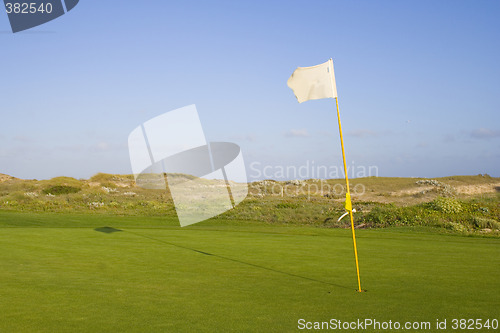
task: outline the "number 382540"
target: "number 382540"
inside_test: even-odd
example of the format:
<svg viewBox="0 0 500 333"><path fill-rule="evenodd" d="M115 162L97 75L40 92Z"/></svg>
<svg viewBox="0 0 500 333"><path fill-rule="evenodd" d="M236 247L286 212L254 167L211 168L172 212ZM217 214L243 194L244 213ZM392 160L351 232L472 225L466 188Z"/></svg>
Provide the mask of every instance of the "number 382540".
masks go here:
<svg viewBox="0 0 500 333"><path fill-rule="evenodd" d="M45 13L49 14L52 12L53 8L51 3L42 3L38 5L35 3L22 2L20 3L5 3L7 15L12 13L17 14L28 14Z"/></svg>

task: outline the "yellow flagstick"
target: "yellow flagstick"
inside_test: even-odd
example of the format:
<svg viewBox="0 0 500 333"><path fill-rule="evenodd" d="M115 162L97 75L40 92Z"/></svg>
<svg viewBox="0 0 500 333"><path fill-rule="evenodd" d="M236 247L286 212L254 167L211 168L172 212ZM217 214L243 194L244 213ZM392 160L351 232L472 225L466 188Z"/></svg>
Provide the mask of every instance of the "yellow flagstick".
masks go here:
<svg viewBox="0 0 500 333"><path fill-rule="evenodd" d="M339 110L338 97L335 97L336 103L338 121L343 161L346 185L346 199L345 206L349 213L350 217L352 234L354 249L356 267L358 284L358 292L362 292L360 281L358 258L356 242L354 225L353 216L352 206L350 193L348 176L346 164L345 152L344 147L342 130L341 123L340 114ZM330 59L330 73L331 77L332 89L334 89L333 73L333 61L334 60Z"/></svg>
<svg viewBox="0 0 500 333"><path fill-rule="evenodd" d="M342 131L340 117L338 102L338 97L336 97L337 114L339 126L340 139L341 143L344 169L346 184L346 201L345 206L348 211L350 216L351 226L353 241L355 258L357 274L358 284L358 292L362 292L361 288L360 279L358 259L357 249L356 242L354 225L353 216L352 206L350 192L346 165L346 161L344 148Z"/></svg>

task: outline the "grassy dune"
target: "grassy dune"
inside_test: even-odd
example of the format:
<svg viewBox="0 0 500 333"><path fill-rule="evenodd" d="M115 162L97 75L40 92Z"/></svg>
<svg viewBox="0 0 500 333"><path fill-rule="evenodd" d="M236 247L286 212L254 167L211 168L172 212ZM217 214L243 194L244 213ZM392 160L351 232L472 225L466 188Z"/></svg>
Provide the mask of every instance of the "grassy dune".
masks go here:
<svg viewBox="0 0 500 333"><path fill-rule="evenodd" d="M427 226L446 232L500 236L500 179L484 175L473 176L458 176L432 179L406 178L382 178L376 177L352 179L351 188L356 215L356 226L362 228L372 228L392 226ZM129 216L154 216L175 219L176 213L168 189L147 190L136 186L132 175L98 174L88 180L79 180L67 177L59 177L49 180L21 180L6 176L0 177L0 209L4 211L47 212ZM258 221L279 225L308 225L330 228L347 228L348 218L337 223L337 218L343 213L344 187L343 180L312 180L280 182L269 180L249 184L249 195L239 206L216 218L222 220ZM178 174L179 180L187 176Z"/></svg>

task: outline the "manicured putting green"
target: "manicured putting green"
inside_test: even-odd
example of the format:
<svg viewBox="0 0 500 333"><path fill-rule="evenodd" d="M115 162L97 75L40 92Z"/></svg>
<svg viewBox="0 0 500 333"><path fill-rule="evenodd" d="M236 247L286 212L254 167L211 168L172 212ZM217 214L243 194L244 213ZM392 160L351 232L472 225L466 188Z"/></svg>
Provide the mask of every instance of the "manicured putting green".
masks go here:
<svg viewBox="0 0 500 333"><path fill-rule="evenodd" d="M0 332L220 332L224 331L265 332L297 332L299 318L311 322L335 319L343 321L370 318L380 321L428 321L434 325L437 319L470 318L499 319L500 278L500 239L444 235L406 229L359 230L357 234L363 293L356 292L357 283L349 230L278 226L227 221L212 221L185 228L176 227L175 221L145 218L44 214L0 213Z"/></svg>

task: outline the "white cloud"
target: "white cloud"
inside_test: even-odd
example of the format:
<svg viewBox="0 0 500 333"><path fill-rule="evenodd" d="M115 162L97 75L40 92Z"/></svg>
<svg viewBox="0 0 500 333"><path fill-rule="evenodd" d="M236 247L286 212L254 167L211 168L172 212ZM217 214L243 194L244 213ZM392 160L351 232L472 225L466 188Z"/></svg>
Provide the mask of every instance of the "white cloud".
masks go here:
<svg viewBox="0 0 500 333"><path fill-rule="evenodd" d="M493 138L500 137L500 131L498 130L493 130L485 128L480 128L470 132L470 136L477 139L488 139Z"/></svg>
<svg viewBox="0 0 500 333"><path fill-rule="evenodd" d="M446 136L445 134L444 140L443 138L444 143L452 143L456 141L455 135L451 134L447 134Z"/></svg>
<svg viewBox="0 0 500 333"><path fill-rule="evenodd" d="M321 136L327 137L331 137L335 134L334 133L330 131L318 131L318 134ZM336 135L337 133L337 132L335 133Z"/></svg>
<svg viewBox="0 0 500 333"><path fill-rule="evenodd" d="M13 136L13 141L18 142L25 143L29 143L35 141L30 137L22 135L18 135L14 137Z"/></svg>
<svg viewBox="0 0 500 333"><path fill-rule="evenodd" d="M371 137L375 137L379 136L379 133L376 132L371 130L365 129L360 129L356 130L352 130L347 132L346 134L349 136L357 137L360 138Z"/></svg>
<svg viewBox="0 0 500 333"><path fill-rule="evenodd" d="M231 136L230 139L233 140L238 141L242 141L255 142L257 139L256 135L252 134L248 134L246 135L241 135Z"/></svg>
<svg viewBox="0 0 500 333"><path fill-rule="evenodd" d="M96 148L99 150L105 151L109 149L110 148L110 144L107 142L99 142L98 144L97 142Z"/></svg>
<svg viewBox="0 0 500 333"><path fill-rule="evenodd" d="M292 129L288 131L285 134L286 137L308 137L309 135L308 131L305 129Z"/></svg>
<svg viewBox="0 0 500 333"><path fill-rule="evenodd" d="M429 144L426 142L421 142L417 144L416 147L417 148L425 148L429 147Z"/></svg>

